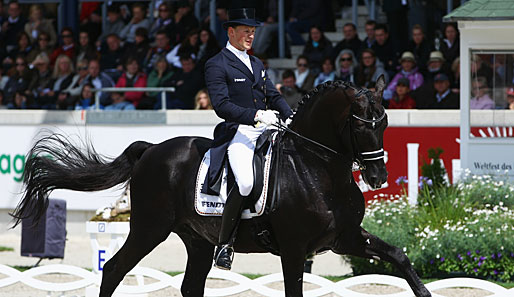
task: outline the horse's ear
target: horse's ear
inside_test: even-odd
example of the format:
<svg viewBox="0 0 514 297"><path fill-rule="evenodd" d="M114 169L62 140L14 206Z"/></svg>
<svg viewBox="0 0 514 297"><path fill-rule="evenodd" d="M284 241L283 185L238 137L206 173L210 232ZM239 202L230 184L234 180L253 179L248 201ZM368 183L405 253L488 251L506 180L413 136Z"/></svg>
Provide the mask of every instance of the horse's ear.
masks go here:
<svg viewBox="0 0 514 297"><path fill-rule="evenodd" d="M381 75L380 75L376 82L376 91L382 98L382 94L386 86L385 77L383 74Z"/></svg>

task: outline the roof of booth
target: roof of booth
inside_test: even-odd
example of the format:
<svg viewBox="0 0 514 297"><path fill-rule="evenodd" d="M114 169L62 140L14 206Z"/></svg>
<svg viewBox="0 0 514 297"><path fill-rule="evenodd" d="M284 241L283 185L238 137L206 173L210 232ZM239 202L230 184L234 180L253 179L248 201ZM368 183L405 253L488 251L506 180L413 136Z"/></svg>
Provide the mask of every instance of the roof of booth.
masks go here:
<svg viewBox="0 0 514 297"><path fill-rule="evenodd" d="M451 12L442 19L446 22L451 22L468 20L485 21L510 20L514 20L514 1L510 0L470 0L465 3Z"/></svg>

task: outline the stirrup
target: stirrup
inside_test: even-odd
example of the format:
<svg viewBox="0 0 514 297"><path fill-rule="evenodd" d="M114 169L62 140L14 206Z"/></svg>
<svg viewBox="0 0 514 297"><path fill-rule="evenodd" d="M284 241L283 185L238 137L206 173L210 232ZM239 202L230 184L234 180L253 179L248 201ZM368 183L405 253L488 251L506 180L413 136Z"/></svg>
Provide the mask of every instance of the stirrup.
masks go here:
<svg viewBox="0 0 514 297"><path fill-rule="evenodd" d="M214 266L217 268L224 270L229 270L231 269L231 265L233 261L234 256L234 252L233 247L229 244L222 244L224 245L217 246L215 254L214 262Z"/></svg>

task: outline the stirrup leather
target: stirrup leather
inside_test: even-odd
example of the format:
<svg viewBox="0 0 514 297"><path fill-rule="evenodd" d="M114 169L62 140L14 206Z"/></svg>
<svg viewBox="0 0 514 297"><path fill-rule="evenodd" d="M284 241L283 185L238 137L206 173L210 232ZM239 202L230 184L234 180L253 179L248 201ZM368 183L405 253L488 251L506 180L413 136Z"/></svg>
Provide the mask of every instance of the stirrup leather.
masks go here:
<svg viewBox="0 0 514 297"><path fill-rule="evenodd" d="M214 266L217 268L225 270L229 270L231 269L231 265L233 261L234 256L234 252L233 247L229 244L224 244L219 246L218 246L216 250L214 262Z"/></svg>

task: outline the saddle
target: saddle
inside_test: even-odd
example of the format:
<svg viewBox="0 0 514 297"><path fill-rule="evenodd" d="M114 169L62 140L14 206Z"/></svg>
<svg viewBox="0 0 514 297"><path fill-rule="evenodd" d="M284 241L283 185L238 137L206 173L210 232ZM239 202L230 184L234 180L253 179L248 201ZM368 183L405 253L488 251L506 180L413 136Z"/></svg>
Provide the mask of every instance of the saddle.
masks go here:
<svg viewBox="0 0 514 297"><path fill-rule="evenodd" d="M249 217L260 215L263 213L269 186L268 181L271 169L271 148L275 131L271 130L266 130L258 139L255 146L253 161L254 185L251 194L245 199L244 208L250 210L246 212L253 214ZM225 158L222 172L212 188L216 189L219 195L208 192L205 192L205 188L201 181L205 182L205 173L210 165L210 154L209 150L204 156L198 172L196 187L195 204L197 213L201 215L221 215L227 195L230 190L235 184L235 179L231 169L227 158Z"/></svg>
<svg viewBox="0 0 514 297"><path fill-rule="evenodd" d="M273 254L278 255L278 246L274 238L271 226L267 216L262 216L262 214L268 214L274 207L275 196L278 196L277 191L277 178L275 177L273 185L269 183L270 177L270 173L272 170L276 173L277 166L271 164L276 164L277 153L279 149L278 141L274 141L274 137L279 137L280 133L276 134L276 130L267 130L257 139L253 160L254 184L251 194L244 200L242 219L251 219L252 235L256 243ZM208 168L210 154L208 151L204 157L200 166L198 173L195 192L195 209L198 214L204 216L221 216L228 193L235 184L235 178L230 168L228 160L225 161L222 177L218 179L214 188L219 189L220 196L204 193L202 183L205 179Z"/></svg>

